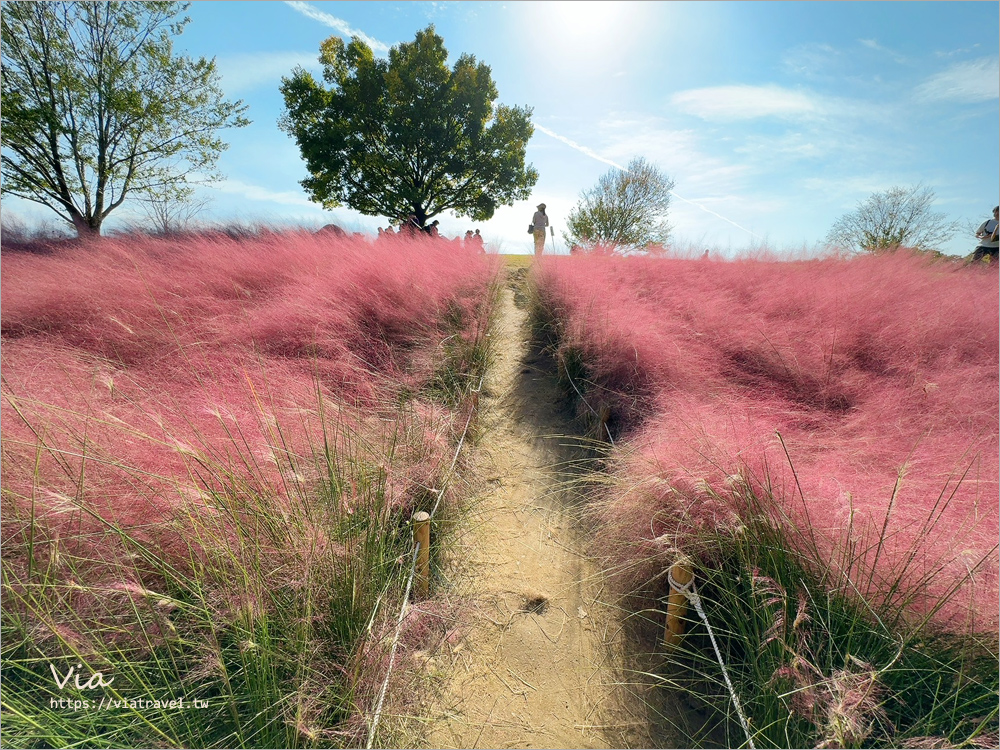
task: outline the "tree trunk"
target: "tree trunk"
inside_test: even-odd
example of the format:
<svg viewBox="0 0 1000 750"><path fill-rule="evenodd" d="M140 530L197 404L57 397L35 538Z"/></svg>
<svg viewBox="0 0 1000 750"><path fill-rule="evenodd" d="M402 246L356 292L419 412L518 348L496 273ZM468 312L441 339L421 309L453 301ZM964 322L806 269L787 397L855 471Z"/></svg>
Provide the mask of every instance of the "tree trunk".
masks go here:
<svg viewBox="0 0 1000 750"><path fill-rule="evenodd" d="M100 218L93 217L89 219L78 213L73 213L72 218L74 227L78 234L78 238L83 239L87 239L99 237L101 233L101 222Z"/></svg>

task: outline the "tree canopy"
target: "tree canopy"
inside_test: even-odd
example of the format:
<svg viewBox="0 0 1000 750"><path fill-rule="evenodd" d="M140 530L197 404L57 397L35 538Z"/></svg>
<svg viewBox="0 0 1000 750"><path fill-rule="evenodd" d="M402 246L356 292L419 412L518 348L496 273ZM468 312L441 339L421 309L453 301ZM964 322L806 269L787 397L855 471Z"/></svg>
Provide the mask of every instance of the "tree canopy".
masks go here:
<svg viewBox="0 0 1000 750"><path fill-rule="evenodd" d="M0 70L3 192L45 205L76 227L80 235L99 234L104 219L131 195L190 195L189 178L216 179L215 164L226 144L217 136L218 129L247 125L244 103L224 100L214 61L173 55L172 37L180 34L189 19L179 17L188 5L170 2L15 2L4 2L2 18L2 66Z"/></svg>
<svg viewBox="0 0 1000 750"><path fill-rule="evenodd" d="M858 204L856 209L838 219L828 233L827 242L838 247L855 252L879 252L905 247L928 251L936 249L957 231L957 223L946 221L946 215L931 210L935 195L931 188L919 184L911 187L894 186L883 192L877 192Z"/></svg>
<svg viewBox="0 0 1000 750"><path fill-rule="evenodd" d="M594 246L643 248L650 244L666 244L670 231L667 215L674 182L653 165L640 157L632 160L624 170L615 168L603 175L595 187L582 193L580 200L567 217L568 231L563 234L567 243Z"/></svg>
<svg viewBox="0 0 1000 750"><path fill-rule="evenodd" d="M301 182L311 199L330 209L344 204L364 214L397 218L414 212L420 225L447 209L481 222L492 217L497 207L528 198L539 173L525 162L525 147L533 132L529 109L495 104L498 94L488 66L463 53L449 70L443 40L431 26L417 33L414 41L391 48L387 59L376 58L369 46L355 36L348 44L336 36L322 42L320 56L326 88L301 67L282 80L281 90L287 107L279 126L296 139L310 176Z"/></svg>

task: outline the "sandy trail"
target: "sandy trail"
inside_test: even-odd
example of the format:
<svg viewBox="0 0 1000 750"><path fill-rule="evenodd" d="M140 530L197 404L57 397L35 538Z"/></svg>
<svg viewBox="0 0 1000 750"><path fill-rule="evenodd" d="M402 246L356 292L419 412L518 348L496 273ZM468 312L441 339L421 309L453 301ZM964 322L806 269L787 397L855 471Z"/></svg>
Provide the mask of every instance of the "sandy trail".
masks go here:
<svg viewBox="0 0 1000 750"><path fill-rule="evenodd" d="M574 521L574 494L565 481L568 463L581 456L569 436L573 430L558 409L559 397L553 376L544 370L542 356L528 347L524 312L515 306L511 290L505 290L497 344L499 357L481 401L481 438L472 456L472 468L486 487L459 525L445 558L444 575L458 595L471 603L457 642L446 642L432 658L436 687L423 739L425 746L441 748L509 747L572 748L651 746L642 719L621 709L626 700L618 686L622 674L616 634L619 628L609 607L600 602L604 590L599 573L588 560Z"/></svg>

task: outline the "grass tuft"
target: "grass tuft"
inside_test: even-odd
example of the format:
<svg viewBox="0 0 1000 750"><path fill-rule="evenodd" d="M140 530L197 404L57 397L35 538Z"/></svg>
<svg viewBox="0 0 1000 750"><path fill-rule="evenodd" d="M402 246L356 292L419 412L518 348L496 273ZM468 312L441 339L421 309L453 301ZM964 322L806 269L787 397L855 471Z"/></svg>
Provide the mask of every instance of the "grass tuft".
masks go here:
<svg viewBox="0 0 1000 750"><path fill-rule="evenodd" d="M975 746L996 736L997 654L997 274L899 253L890 256L784 262L750 259L732 261L599 257L547 258L533 268L533 313L536 336L553 352L576 412L589 428L599 421L615 441L593 478L591 514L596 541L630 622L647 621L636 637L651 653L661 628L667 569L681 552L697 560L700 592L759 746L798 747L896 746L903 742ZM655 681L699 695L721 720L719 727L729 747L746 743L702 624L689 613L689 637Z"/></svg>
<svg viewBox="0 0 1000 750"><path fill-rule="evenodd" d="M457 391L485 366L495 264L481 256L426 243L375 248L358 238L337 241L300 232L207 233L163 238L123 238L36 255L3 257L3 468L2 695L5 746L117 746L280 747L353 746L362 738L387 659L386 647L408 573L409 519L440 482L469 403ZM456 390L435 400L438 372L450 372Z"/></svg>

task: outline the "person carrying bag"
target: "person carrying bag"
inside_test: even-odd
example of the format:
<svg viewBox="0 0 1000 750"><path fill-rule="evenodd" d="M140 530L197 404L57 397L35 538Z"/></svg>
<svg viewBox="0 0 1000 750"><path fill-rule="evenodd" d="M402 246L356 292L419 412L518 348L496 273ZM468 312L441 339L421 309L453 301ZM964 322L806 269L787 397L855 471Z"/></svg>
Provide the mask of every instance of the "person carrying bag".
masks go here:
<svg viewBox="0 0 1000 750"><path fill-rule="evenodd" d="M532 222L529 226L529 234L532 234L534 238L534 254L537 256L543 254L546 235L546 230L549 225L549 220L545 212L546 204L541 203L537 205L537 209L533 216Z"/></svg>

